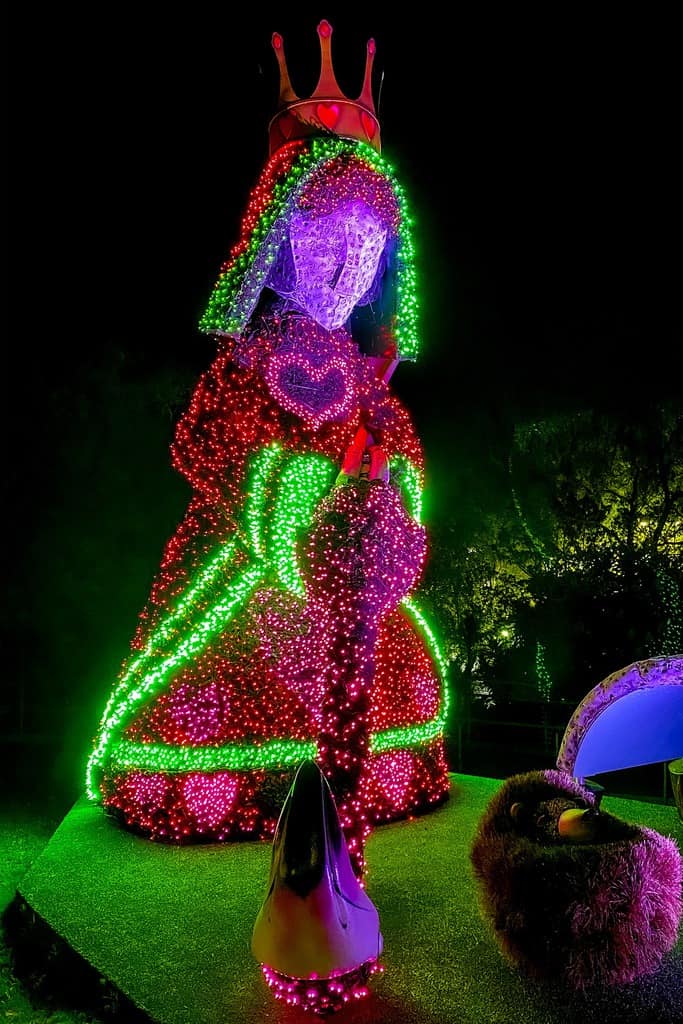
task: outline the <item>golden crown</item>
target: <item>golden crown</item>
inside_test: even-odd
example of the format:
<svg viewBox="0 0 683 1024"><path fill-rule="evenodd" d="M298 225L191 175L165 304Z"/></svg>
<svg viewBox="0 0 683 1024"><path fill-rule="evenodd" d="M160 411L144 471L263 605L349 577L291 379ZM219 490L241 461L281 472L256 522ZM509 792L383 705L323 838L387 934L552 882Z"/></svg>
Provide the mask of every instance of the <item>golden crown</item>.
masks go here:
<svg viewBox="0 0 683 1024"><path fill-rule="evenodd" d="M332 25L323 19L317 27L321 50L321 70L316 88L308 99L300 99L293 90L285 57L283 37L278 33L273 33L272 44L279 64L280 76L279 110L271 120L269 127L270 155L287 142L323 133L364 141L380 153L380 126L376 115L372 92L372 69L376 47L373 39L368 40L363 85L359 98L353 100L344 95L336 79L332 62L331 49Z"/></svg>

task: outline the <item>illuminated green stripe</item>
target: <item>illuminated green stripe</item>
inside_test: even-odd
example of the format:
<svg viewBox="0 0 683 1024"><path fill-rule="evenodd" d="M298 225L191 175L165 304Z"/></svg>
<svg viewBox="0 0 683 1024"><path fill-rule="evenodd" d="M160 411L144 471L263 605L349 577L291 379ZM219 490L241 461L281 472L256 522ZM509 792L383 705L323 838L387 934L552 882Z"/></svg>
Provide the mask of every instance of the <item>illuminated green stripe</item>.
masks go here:
<svg viewBox="0 0 683 1024"><path fill-rule="evenodd" d="M418 725L397 727L373 734L370 739L370 754L378 754L389 750L406 748L428 742L438 737L443 733L445 721L442 715L435 719Z"/></svg>
<svg viewBox="0 0 683 1024"><path fill-rule="evenodd" d="M163 620L149 638L144 649L130 663L114 688L104 711L101 721L102 727L107 720L116 701L121 699L129 687L129 683L136 672L152 655L157 647L167 640L178 622L182 619L183 625L187 626L187 620L192 610L190 606L200 599L207 589L213 585L222 570L235 551L236 544L235 540L230 540L222 548L206 568L199 573L197 580L181 599L173 612Z"/></svg>
<svg viewBox="0 0 683 1024"><path fill-rule="evenodd" d="M449 691L447 686L448 668L447 662L434 633L424 615L411 597L405 597L400 603L412 617L414 622L425 636L436 660L443 687L444 714L446 713L450 699Z"/></svg>
<svg viewBox="0 0 683 1024"><path fill-rule="evenodd" d="M115 705L101 728L97 744L88 761L86 780L87 792L91 799L97 799L94 772L104 759L108 748L115 735L120 732L138 705L161 691L171 673L182 667L183 662L204 650L218 630L226 625L236 607L243 602L247 595L264 575L264 567L258 565L247 570L227 588L223 599L207 612L201 622L183 641L174 654L165 658L157 668L146 675L137 687Z"/></svg>
<svg viewBox="0 0 683 1024"><path fill-rule="evenodd" d="M395 455L390 460L390 475L393 480L394 476L398 485L404 492L409 512L418 523L422 523L422 513L423 491L422 475L418 467L406 457L402 455Z"/></svg>
<svg viewBox="0 0 683 1024"><path fill-rule="evenodd" d="M194 747L139 743L121 741L112 748L109 764L113 770L126 770L159 771L172 774L194 771L214 771L225 770L246 771L294 765L303 760L317 758L317 745L315 741L285 739L268 741L262 744L237 744L220 747ZM372 754L414 746L437 738L443 733L443 720L439 718L414 726L400 727L373 734L370 740L370 750Z"/></svg>
<svg viewBox="0 0 683 1024"><path fill-rule="evenodd" d="M305 587L299 570L297 558L297 541L300 531L309 526L318 503L334 481L337 472L332 460L315 452L293 456L282 471L278 496L272 519L272 527L270 535L269 563L273 565L283 586L300 597L305 597Z"/></svg>
<svg viewBox="0 0 683 1024"><path fill-rule="evenodd" d="M316 758L317 746L315 742L289 739L275 739L259 744L236 744L219 747L192 747L137 743L122 741L113 749L110 763L113 769L134 769L175 773L198 771L234 770L239 771L284 767L297 764L303 760Z"/></svg>
<svg viewBox="0 0 683 1024"><path fill-rule="evenodd" d="M184 594L173 611L159 625L149 638L144 648L127 667L111 695L102 717L102 724L107 720L116 701L123 696L134 673L146 662L159 646L169 638L179 623L188 630L195 606L215 583L221 572L235 551L236 539L230 539L206 567L198 572L194 583ZM275 463L281 454L280 446L275 444L261 450L253 461L253 476L250 489L251 501L247 502L245 512L248 534L257 554L263 554L262 540L259 521L265 502L264 490Z"/></svg>
<svg viewBox="0 0 683 1024"><path fill-rule="evenodd" d="M266 486L278 460L282 454L282 448L277 442L260 450L252 462L252 476L249 483L249 490L245 507L245 519L247 531L255 554L262 558L265 554L265 550L262 526L264 519L264 510L267 498L266 491Z"/></svg>
<svg viewBox="0 0 683 1024"><path fill-rule="evenodd" d="M445 728L450 702L450 695L447 676L447 663L432 629L423 614L411 598L405 597L401 603L425 638L436 662L441 684L441 708L436 718L427 722L393 728L372 734L370 741L370 750L373 754L412 746L430 741L442 734Z"/></svg>

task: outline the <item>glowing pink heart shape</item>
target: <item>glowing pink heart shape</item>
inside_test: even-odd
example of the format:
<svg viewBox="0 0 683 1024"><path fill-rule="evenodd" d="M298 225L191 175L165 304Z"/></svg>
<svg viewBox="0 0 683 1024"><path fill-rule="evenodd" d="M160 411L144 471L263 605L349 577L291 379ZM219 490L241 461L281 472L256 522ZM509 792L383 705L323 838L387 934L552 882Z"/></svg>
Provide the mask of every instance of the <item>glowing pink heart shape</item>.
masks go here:
<svg viewBox="0 0 683 1024"><path fill-rule="evenodd" d="M214 828L224 821L235 801L238 790L237 780L229 772L218 772L214 773L189 773L183 784L183 795L187 810L193 815L199 827Z"/></svg>
<svg viewBox="0 0 683 1024"><path fill-rule="evenodd" d="M316 112L319 119L325 127L332 130L337 123L340 115L340 106L336 103L318 103L316 107Z"/></svg>
<svg viewBox="0 0 683 1024"><path fill-rule="evenodd" d="M347 384L343 364L337 361L318 367L313 366L305 356L290 353L280 354L275 353L270 359L265 374L265 379L272 394L283 407L317 426L321 422L343 418L348 411L353 395Z"/></svg>
<svg viewBox="0 0 683 1024"><path fill-rule="evenodd" d="M398 750L378 757L373 764L373 774L387 798L391 803L394 810L405 810L405 801L413 776L414 765L412 756L408 751Z"/></svg>

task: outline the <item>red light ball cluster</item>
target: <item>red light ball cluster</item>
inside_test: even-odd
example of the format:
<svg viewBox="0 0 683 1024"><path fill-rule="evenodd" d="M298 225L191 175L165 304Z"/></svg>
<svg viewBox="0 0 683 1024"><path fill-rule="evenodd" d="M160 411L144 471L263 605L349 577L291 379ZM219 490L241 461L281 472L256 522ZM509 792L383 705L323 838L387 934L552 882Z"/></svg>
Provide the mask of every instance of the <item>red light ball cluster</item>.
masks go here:
<svg viewBox="0 0 683 1024"><path fill-rule="evenodd" d="M355 969L344 973L336 972L325 978L312 977L302 979L288 977L265 965L261 966L266 981L276 998L305 1011L324 1016L341 1009L345 1006L366 998L369 994L367 983L373 974L383 972L384 968L376 959L371 959Z"/></svg>
<svg viewBox="0 0 683 1024"><path fill-rule="evenodd" d="M340 203L350 199L363 201L378 215L388 230L394 235L398 232L401 214L394 191L386 177L374 171L363 161L351 154L345 154L331 161L313 175L303 191L298 204L300 209L314 211L317 216L333 213Z"/></svg>

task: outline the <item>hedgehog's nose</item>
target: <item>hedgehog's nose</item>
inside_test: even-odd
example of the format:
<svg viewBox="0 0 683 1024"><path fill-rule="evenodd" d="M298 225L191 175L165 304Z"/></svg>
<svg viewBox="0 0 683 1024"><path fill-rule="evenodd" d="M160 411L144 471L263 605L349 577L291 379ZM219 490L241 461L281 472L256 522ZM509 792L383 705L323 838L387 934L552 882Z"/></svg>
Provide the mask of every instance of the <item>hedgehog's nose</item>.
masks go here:
<svg viewBox="0 0 683 1024"><path fill-rule="evenodd" d="M561 837L571 842L589 842L594 839L596 833L597 821L600 813L591 808L586 809L570 808L560 815L558 821L558 831Z"/></svg>

